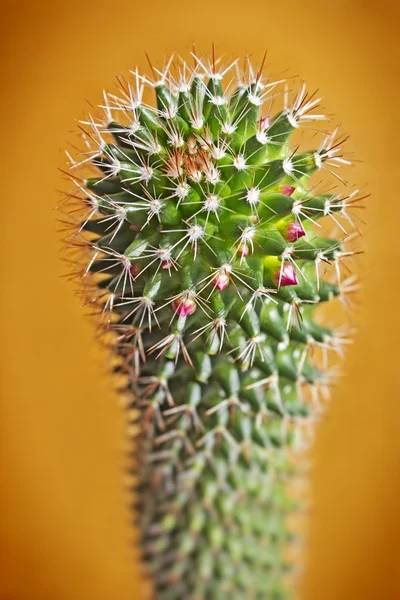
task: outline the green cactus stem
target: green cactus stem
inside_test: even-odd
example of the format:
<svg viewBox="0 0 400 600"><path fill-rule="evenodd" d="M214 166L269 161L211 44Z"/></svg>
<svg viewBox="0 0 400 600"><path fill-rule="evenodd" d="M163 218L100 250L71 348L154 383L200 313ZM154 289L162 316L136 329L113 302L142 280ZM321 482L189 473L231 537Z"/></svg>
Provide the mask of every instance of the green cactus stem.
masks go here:
<svg viewBox="0 0 400 600"><path fill-rule="evenodd" d="M80 157L69 159L73 186L71 215L74 230L68 243L84 260L82 279L88 302L99 309L101 329L113 332L113 349L119 361L114 370L125 376L129 418L137 424L133 450L135 458L135 519L140 532L142 558L153 581L156 600L284 599L288 594L283 580L290 568L283 550L292 537L285 520L296 504L286 489L294 470L290 456L305 439L304 429L316 420L319 392L330 384L330 373L313 362L313 349L340 351L343 340L341 332L319 324L314 312L319 305L338 296L344 301L355 285L341 276L340 264L353 253L344 247L349 230L355 229L348 208L358 202L357 192L340 194L339 167L350 162L343 156L342 141L325 123L322 137L311 150L292 142L298 131L313 127L307 141L316 140L315 127L324 117L314 112L319 103L301 83L298 92L289 92L287 83L268 79L247 60L245 68L194 56L195 67L171 59L162 71L152 68L151 79L134 70L132 79L119 79L119 94L107 93L97 113L80 124L84 148ZM318 224L332 220L339 234L331 239ZM334 179L339 185L319 191L312 175L318 173L316 181ZM145 100L144 89L155 92L154 105Z"/></svg>

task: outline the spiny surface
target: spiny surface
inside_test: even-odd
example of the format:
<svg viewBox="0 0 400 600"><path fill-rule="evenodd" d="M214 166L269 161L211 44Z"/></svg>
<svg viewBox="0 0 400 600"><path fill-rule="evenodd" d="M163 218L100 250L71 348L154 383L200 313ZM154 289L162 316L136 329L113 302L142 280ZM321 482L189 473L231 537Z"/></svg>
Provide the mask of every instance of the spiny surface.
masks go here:
<svg viewBox="0 0 400 600"><path fill-rule="evenodd" d="M105 94L99 113L80 123L85 149L80 158L71 158L70 173L75 189L70 198L74 231L68 243L86 257L83 272L89 301L103 312L103 328L115 331L114 350L120 360L115 370L128 376L129 418L138 423L135 445L135 512L141 537L143 559L153 577L156 599L281 599L286 593L282 581L287 570L283 549L291 537L284 519L293 506L285 487L293 471L289 453L304 440L304 432L318 413L319 393L330 383L331 371L320 371L310 359L313 349L342 351L343 335L317 323L313 312L318 305L337 296L344 300L354 288L353 278L341 279L340 264L353 252L343 249L348 227L354 229L347 207L359 205L357 192L341 194L338 189L344 181L336 172L344 162L340 138L325 128L320 142L310 151L291 139L310 124L313 137L323 116L313 113L320 101L307 93L304 84L293 94L284 82L267 79L246 60L243 72L236 61L228 65L194 56L194 67L171 59L161 72L152 67L151 80L135 71L130 79L119 79L119 95ZM334 220L339 239L327 238L312 231L323 217ZM338 185L318 192L309 179L316 172L334 176ZM155 93L155 101L147 100L149 90Z"/></svg>

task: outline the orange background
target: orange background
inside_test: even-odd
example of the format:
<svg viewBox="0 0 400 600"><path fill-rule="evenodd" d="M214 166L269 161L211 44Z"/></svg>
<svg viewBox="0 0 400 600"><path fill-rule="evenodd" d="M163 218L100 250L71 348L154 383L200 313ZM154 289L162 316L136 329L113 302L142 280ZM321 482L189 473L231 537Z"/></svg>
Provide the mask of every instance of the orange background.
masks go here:
<svg viewBox="0 0 400 600"><path fill-rule="evenodd" d="M93 332L63 274L54 210L58 198L56 190L66 186L56 168L64 162L62 151L85 107L85 99L100 102L102 87L111 87L114 77L138 64L146 68L144 49L155 62L163 60L164 51L186 51L195 40L198 51L209 51L213 40L218 51L240 56L248 51L260 58L267 47L274 72L287 68L305 78L311 89L319 87L329 108L335 110L352 139L350 144L364 162L353 173L373 194L366 213L365 243L367 248L364 301L359 313L361 329L350 352L347 377L341 384L318 436L315 457L313 517L309 561L304 580L304 600L392 599L400 597L398 570L400 522L400 406L398 390L399 336L399 208L398 191L399 56L398 41L399 14L395 0L375 2L266 0L180 2L72 2L10 2L2 9L1 146L1 179L2 335L3 459L2 538L4 573L0 585L0 600L128 600L144 598L129 527L128 499L122 485L123 418L103 367L103 355L93 342Z"/></svg>

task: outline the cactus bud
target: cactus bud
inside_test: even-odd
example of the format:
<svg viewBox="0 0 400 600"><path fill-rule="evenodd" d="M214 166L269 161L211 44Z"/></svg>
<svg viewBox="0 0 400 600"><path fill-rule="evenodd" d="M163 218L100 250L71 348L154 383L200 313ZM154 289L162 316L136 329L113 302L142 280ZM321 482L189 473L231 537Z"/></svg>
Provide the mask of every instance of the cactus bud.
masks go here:
<svg viewBox="0 0 400 600"><path fill-rule="evenodd" d="M138 264L136 263L130 265L129 270L130 274L134 277L140 272L140 268Z"/></svg>
<svg viewBox="0 0 400 600"><path fill-rule="evenodd" d="M274 276L275 280L279 287L281 287L297 285L297 278L295 269L291 263L285 263L280 269L275 272Z"/></svg>
<svg viewBox="0 0 400 600"><path fill-rule="evenodd" d="M281 193L285 195L290 197L293 193L295 191L295 187L294 187L290 185L284 184L285 185L281 185L280 188Z"/></svg>
<svg viewBox="0 0 400 600"><path fill-rule="evenodd" d="M292 221L291 221L287 227L286 232L286 239L291 242L294 242L306 234L306 233L302 226L300 222L294 220Z"/></svg>
<svg viewBox="0 0 400 600"><path fill-rule="evenodd" d="M258 122L259 130L262 131L264 131L269 128L270 124L271 121L269 116L265 116L267 117L261 118Z"/></svg>
<svg viewBox="0 0 400 600"><path fill-rule="evenodd" d="M173 301L173 306L175 310L179 317L186 317L193 314L196 309L196 304L192 297L189 294L185 294L178 298Z"/></svg>
<svg viewBox="0 0 400 600"><path fill-rule="evenodd" d="M229 266L221 267L216 274L213 279L213 283L216 289L220 291L222 291L228 286L230 281L228 273L230 272L230 266L228 265Z"/></svg>

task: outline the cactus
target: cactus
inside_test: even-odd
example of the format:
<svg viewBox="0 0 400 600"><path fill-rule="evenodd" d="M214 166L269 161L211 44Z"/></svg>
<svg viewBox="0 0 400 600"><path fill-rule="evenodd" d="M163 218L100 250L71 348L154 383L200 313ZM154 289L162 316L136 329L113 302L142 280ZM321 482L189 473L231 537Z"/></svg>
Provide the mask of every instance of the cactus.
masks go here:
<svg viewBox="0 0 400 600"><path fill-rule="evenodd" d="M320 324L314 313L319 304L337 297L345 301L354 286L352 279L342 279L340 265L352 252L344 248L348 228L355 229L349 208L358 202L357 192L341 194L338 168L347 163L337 131L325 132L315 147L315 124L326 117L314 112L320 100L307 93L303 82L293 93L284 81L270 81L246 59L243 71L237 61L224 65L220 59L194 57L193 66L171 59L161 71L151 65L151 78L135 70L130 78L118 78L119 94L105 93L102 105L80 125L84 149L79 157L70 157L70 175L74 190L68 199L73 232L67 239L81 266L86 300L100 313L100 330L111 332L115 371L124 376L121 390L127 399L127 414L134 441L134 514L141 536L141 552L158 600L282 599L288 594L283 580L290 569L284 549L293 536L285 520L297 503L286 487L296 470L292 452L308 439L307 430L319 413L319 396L331 382L331 370L314 363L315 350L340 352L345 341L343 333ZM332 219L340 235L327 238L320 224ZM310 126L313 135L298 136ZM339 185L328 187L332 175ZM320 182L310 180L317 171Z"/></svg>

